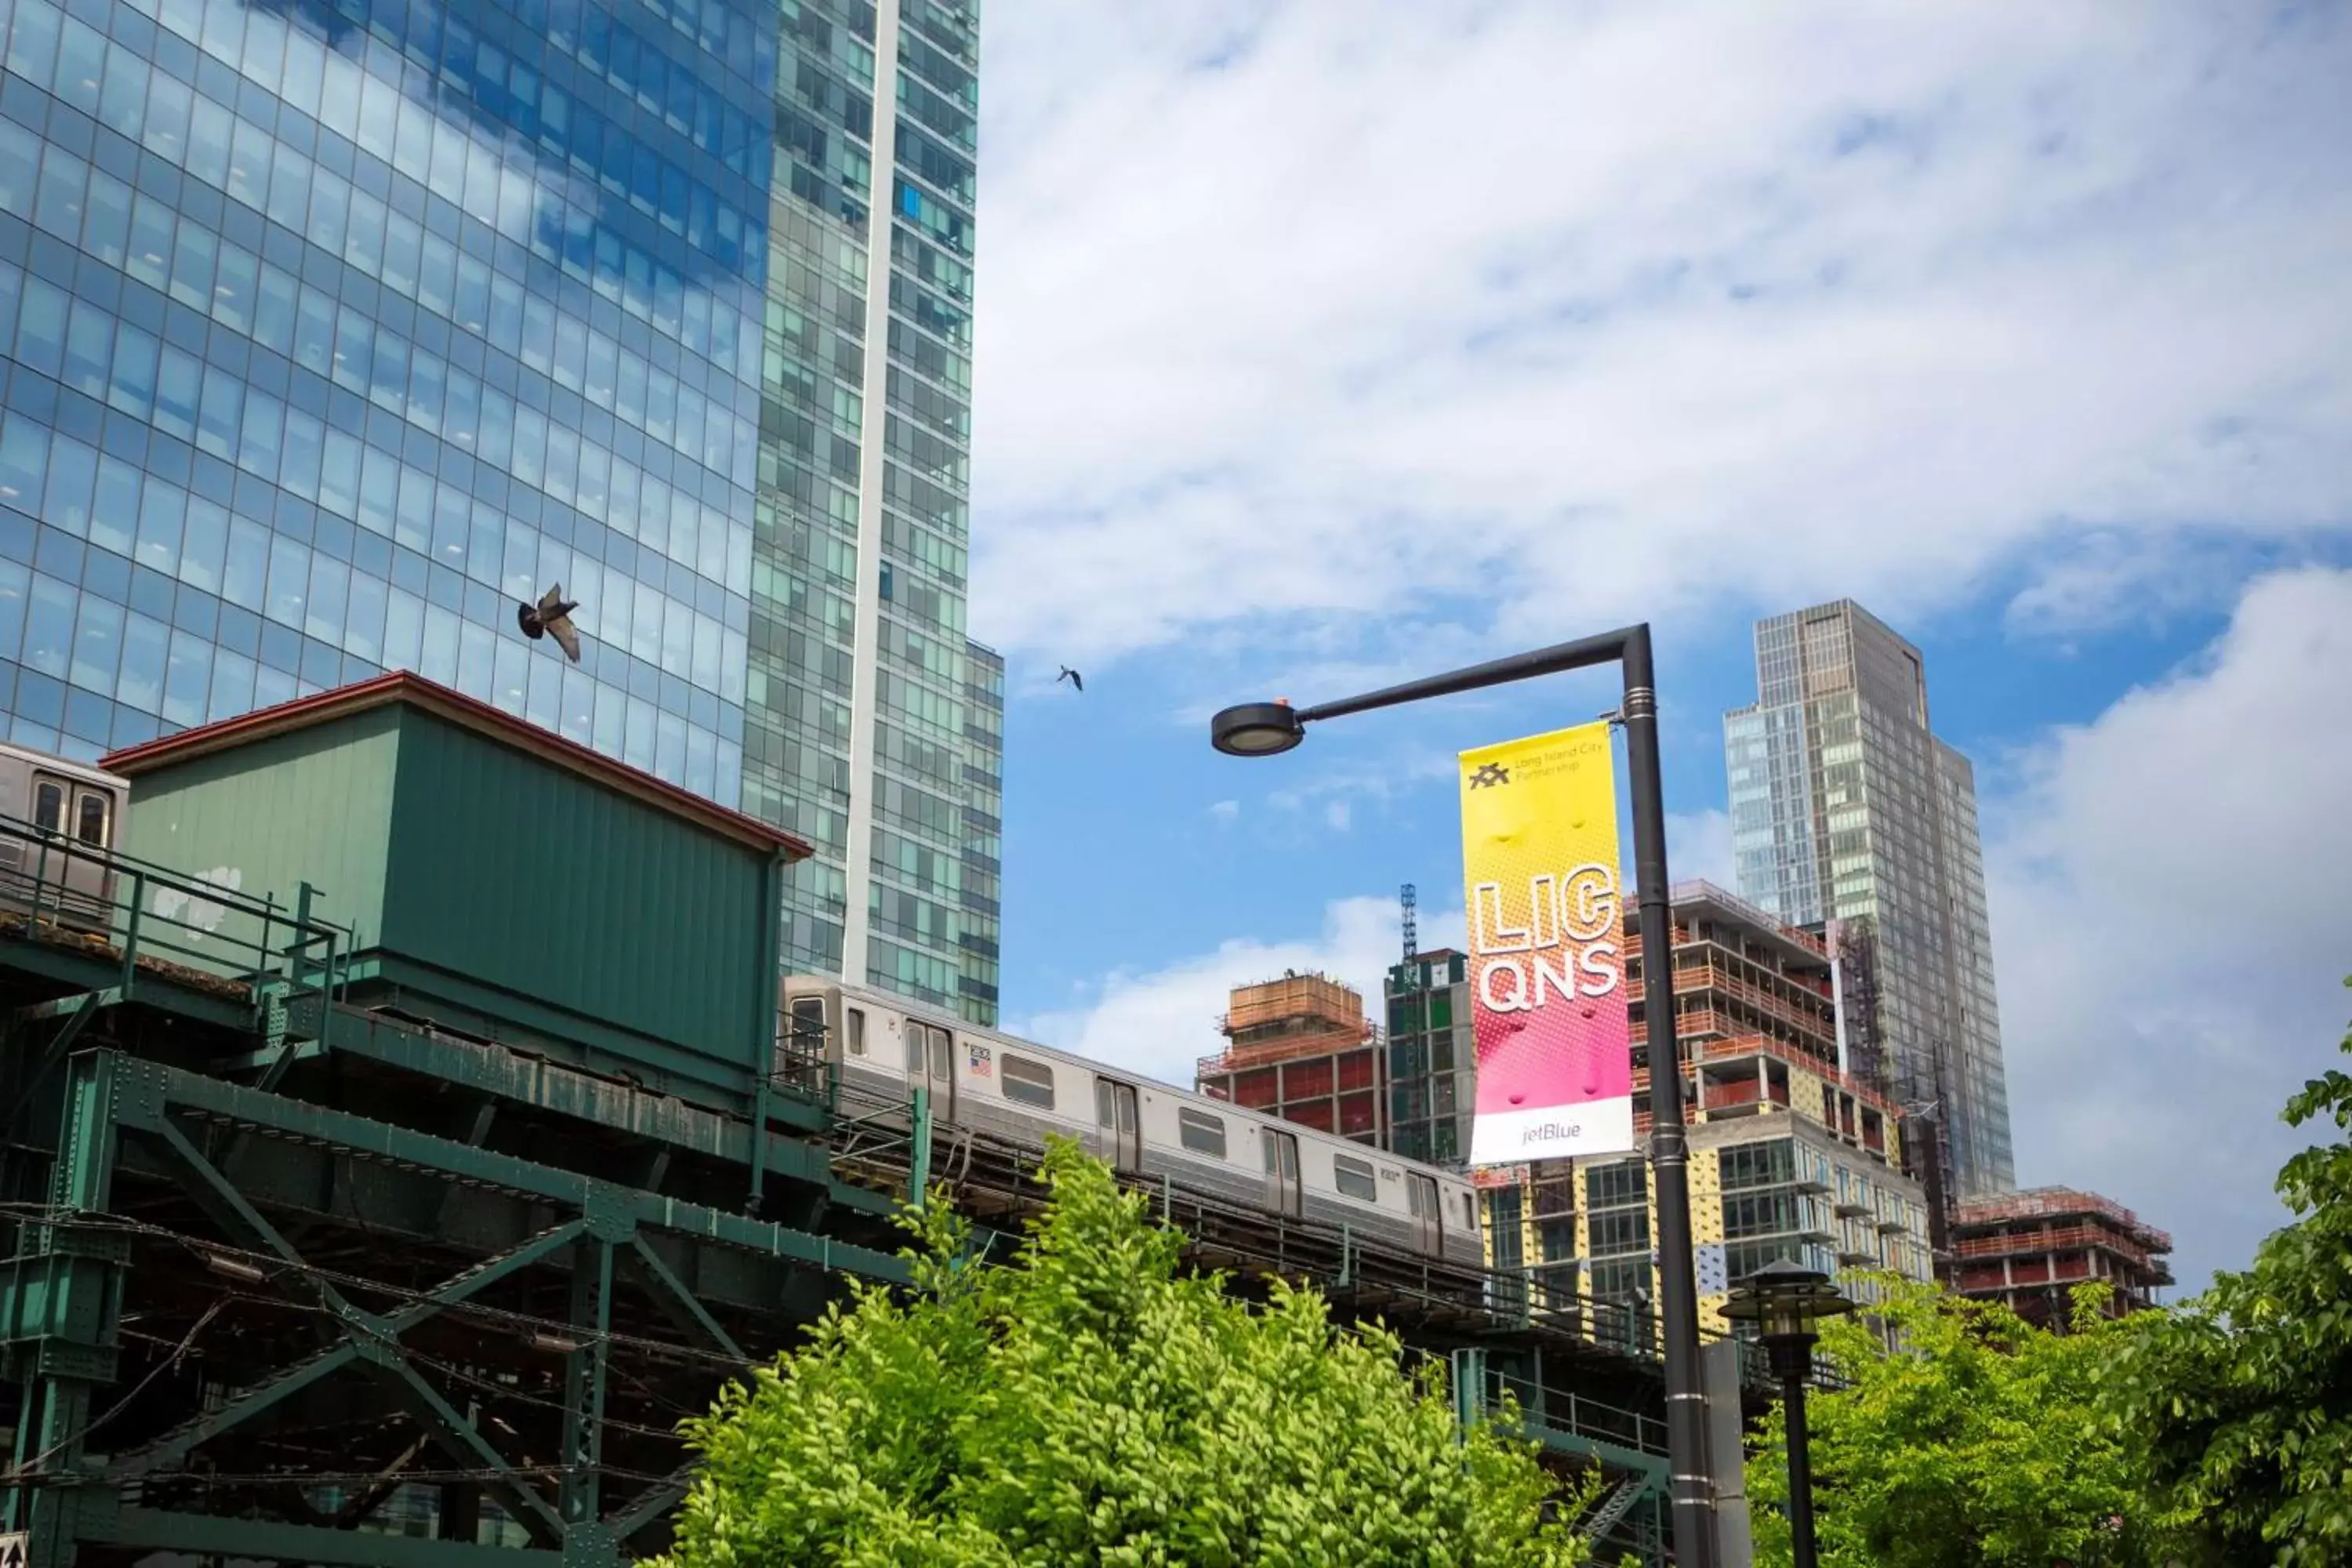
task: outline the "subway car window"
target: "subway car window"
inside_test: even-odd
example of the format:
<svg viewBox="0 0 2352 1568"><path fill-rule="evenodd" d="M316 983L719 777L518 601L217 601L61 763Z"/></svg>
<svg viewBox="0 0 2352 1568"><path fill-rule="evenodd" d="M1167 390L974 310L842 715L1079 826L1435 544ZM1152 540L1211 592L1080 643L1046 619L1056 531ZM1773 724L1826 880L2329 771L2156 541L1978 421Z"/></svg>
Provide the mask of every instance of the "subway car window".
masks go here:
<svg viewBox="0 0 2352 1568"><path fill-rule="evenodd" d="M1002 1058L1003 1097L1009 1100L1047 1110L1055 1107L1055 1083L1052 1068L1009 1054Z"/></svg>
<svg viewBox="0 0 2352 1568"><path fill-rule="evenodd" d="M1335 1180L1338 1190L1342 1195L1368 1203L1376 1203L1378 1199L1377 1181L1373 1166L1368 1163L1342 1155L1334 1155Z"/></svg>
<svg viewBox="0 0 2352 1568"><path fill-rule="evenodd" d="M846 1038L848 1054L862 1057L866 1054L865 1029L865 1016L860 1009L851 1008L846 1010Z"/></svg>
<svg viewBox="0 0 2352 1568"><path fill-rule="evenodd" d="M37 826L54 832L62 830L65 794L62 784L43 778L36 784L34 821Z"/></svg>
<svg viewBox="0 0 2352 1568"><path fill-rule="evenodd" d="M77 836L83 844L104 848L108 841L110 805L109 798L100 793L86 791L80 794L78 800L79 815Z"/></svg>
<svg viewBox="0 0 2352 1568"><path fill-rule="evenodd" d="M1179 1115L1181 1142L1184 1148L1222 1160L1226 1156L1226 1136L1223 1119L1188 1109L1180 1109Z"/></svg>

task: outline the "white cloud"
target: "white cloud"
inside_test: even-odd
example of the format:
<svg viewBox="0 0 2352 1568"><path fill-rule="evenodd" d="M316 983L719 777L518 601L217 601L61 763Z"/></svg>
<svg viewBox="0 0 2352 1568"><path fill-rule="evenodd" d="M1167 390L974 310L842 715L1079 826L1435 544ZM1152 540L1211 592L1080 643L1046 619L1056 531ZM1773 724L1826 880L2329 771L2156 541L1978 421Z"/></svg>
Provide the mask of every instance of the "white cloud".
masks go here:
<svg viewBox="0 0 2352 1568"><path fill-rule="evenodd" d="M1240 804L1237 800L1227 799L1213 802L1208 809L1210 816L1221 826L1229 826L1237 819L1241 809Z"/></svg>
<svg viewBox="0 0 2352 1568"><path fill-rule="evenodd" d="M1723 810L1708 809L1688 814L1668 814L1666 825L1667 867L1670 883L1677 884L1696 879L1708 881L1724 889L1735 891L1738 886L1729 816Z"/></svg>
<svg viewBox="0 0 2352 1568"><path fill-rule="evenodd" d="M2276 1168L2296 1142L2275 1117L2282 1101L2308 1077L2332 1064L2351 1002L2338 982L2352 967L2352 572L2311 569L2262 578L2244 593L2229 630L2194 668L2124 697L2091 725L2062 731L2028 756L2022 794L1991 807L1988 858L2007 1067L2021 1181L2062 1181L2102 1190L2176 1234L2183 1288L2199 1288L2214 1266L2242 1266L2261 1237L2286 1217L2270 1191Z"/></svg>
<svg viewBox="0 0 2352 1568"><path fill-rule="evenodd" d="M1393 898L1356 897L1329 903L1319 933L1280 940L1236 937L1209 952L1145 973L1121 971L1108 976L1092 1004L1031 1017L1017 1033L1170 1083L1191 1086L1197 1061L1223 1048L1217 1028L1234 986L1279 976L1286 970L1329 973L1365 995L1369 1013L1379 1016L1381 979L1401 952L1400 910ZM1418 923L1423 949L1458 944L1463 931L1461 910L1422 911Z"/></svg>
<svg viewBox="0 0 2352 1568"><path fill-rule="evenodd" d="M1395 647L1395 615L1507 640L1722 600L1797 602L1831 584L1896 616L1951 599L2070 528L2103 524L2147 549L2191 523L2265 534L2343 523L2352 510L2352 165L2344 161L2352 36L2324 15L2160 4L2106 8L2004 3L1914 6L1337 0L1138 7L1045 0L991 12L977 384L975 595L988 637L1097 658L1264 616L1336 662Z"/></svg>
<svg viewBox="0 0 2352 1568"><path fill-rule="evenodd" d="M1350 826L1351 812L1349 801L1342 798L1328 802L1325 810L1326 824L1335 832L1347 832Z"/></svg>

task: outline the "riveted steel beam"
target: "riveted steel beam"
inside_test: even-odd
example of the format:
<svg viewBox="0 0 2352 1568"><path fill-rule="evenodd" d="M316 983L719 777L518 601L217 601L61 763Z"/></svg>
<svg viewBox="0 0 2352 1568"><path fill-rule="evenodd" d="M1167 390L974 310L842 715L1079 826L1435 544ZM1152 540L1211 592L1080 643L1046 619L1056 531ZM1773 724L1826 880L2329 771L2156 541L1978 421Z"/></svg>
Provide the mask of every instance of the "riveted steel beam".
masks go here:
<svg viewBox="0 0 2352 1568"><path fill-rule="evenodd" d="M125 1507L102 1527L89 1531L89 1539L136 1551L176 1552L224 1561L259 1559L315 1565L319 1568L557 1568L562 1560L558 1552L488 1546L392 1534Z"/></svg>
<svg viewBox="0 0 2352 1568"><path fill-rule="evenodd" d="M600 1517L604 1420L609 1371L611 1317L615 1248L603 1237L583 1237L574 1245L569 1322L577 1341L566 1355L563 1429L564 1470L562 1477L560 1510L567 1531Z"/></svg>
<svg viewBox="0 0 2352 1568"><path fill-rule="evenodd" d="M393 1163L426 1167L456 1179L584 1208L591 1187L604 1185L588 1176L331 1110L313 1106L173 1068L142 1062L124 1064L127 1071L154 1075L160 1100L223 1120L273 1130ZM902 1285L909 1279L904 1260L874 1249L836 1242L826 1237L639 1191L614 1189L635 1225L698 1237L752 1252Z"/></svg>

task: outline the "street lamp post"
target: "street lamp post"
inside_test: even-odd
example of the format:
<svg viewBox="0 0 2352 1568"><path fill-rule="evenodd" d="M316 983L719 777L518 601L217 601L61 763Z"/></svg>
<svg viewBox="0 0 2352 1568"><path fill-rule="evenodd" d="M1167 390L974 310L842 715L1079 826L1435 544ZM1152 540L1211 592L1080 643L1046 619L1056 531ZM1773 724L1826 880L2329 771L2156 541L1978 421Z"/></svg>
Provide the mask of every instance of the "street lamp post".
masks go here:
<svg viewBox="0 0 2352 1568"><path fill-rule="evenodd" d="M1817 1568L1805 1393L1820 1320L1853 1311L1855 1303L1841 1294L1826 1275L1785 1259L1768 1264L1733 1289L1721 1311L1726 1319L1757 1323L1773 1371L1782 1385L1789 1467L1789 1510L1795 1568Z"/></svg>
<svg viewBox="0 0 2352 1568"><path fill-rule="evenodd" d="M1244 757L1274 755L1298 745L1307 723L1612 662L1622 668L1643 973L1657 998L1644 1009L1652 1100L1651 1162L1654 1174L1659 1226L1660 1284L1675 1561L1684 1568L1714 1568L1717 1559L1712 1479L1706 1453L1687 1177L1687 1146L1671 985L1672 942L1651 628L1643 624L1297 710L1285 701L1250 703L1226 709L1212 719L1212 742L1220 752Z"/></svg>

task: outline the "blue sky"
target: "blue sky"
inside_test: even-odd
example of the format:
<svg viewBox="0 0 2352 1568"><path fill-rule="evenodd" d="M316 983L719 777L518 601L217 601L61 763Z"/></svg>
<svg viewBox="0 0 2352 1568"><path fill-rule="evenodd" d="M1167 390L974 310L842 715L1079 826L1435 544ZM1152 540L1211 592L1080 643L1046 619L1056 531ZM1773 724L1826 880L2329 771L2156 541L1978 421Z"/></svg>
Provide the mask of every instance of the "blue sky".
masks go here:
<svg viewBox="0 0 2352 1568"><path fill-rule="evenodd" d="M2291 1142L2274 1111L2344 1032L2352 932L2352 28L2342 7L1511 4L1101 5L1099 0L1003 0L984 33L972 629L1009 655L1003 980L1009 1025L1175 1078L1211 1049L1226 985L1313 963L1370 985L1395 946L1396 885L1419 884L1426 942L1459 927L1460 862L1449 759L1458 748L1589 719L1614 704L1610 676L1572 677L1332 725L1283 760L1240 763L1208 750L1205 715L1228 701L1277 693L1305 703L1646 617L1657 628L1674 874L1729 879L1719 715L1751 700L1754 616L1853 595L1924 647L1937 730L1978 763L2021 1179L2094 1185L2175 1231L2184 1280L2242 1260L2280 1213L2268 1182ZM1062 662L1087 673L1084 697L1051 683Z"/></svg>

